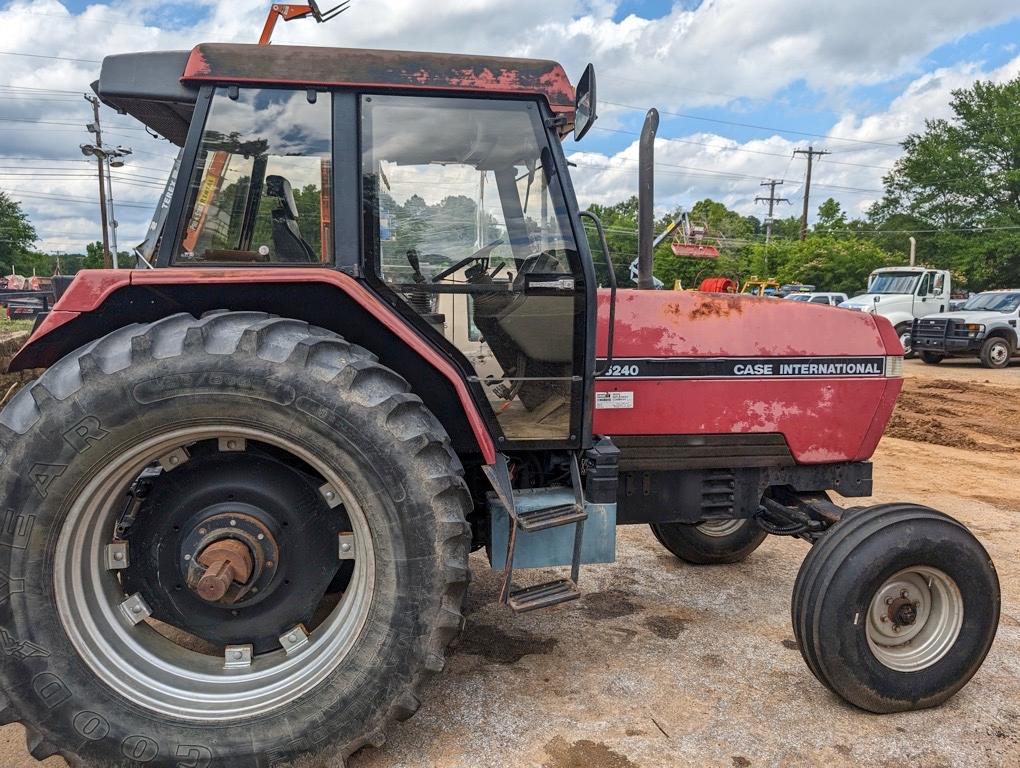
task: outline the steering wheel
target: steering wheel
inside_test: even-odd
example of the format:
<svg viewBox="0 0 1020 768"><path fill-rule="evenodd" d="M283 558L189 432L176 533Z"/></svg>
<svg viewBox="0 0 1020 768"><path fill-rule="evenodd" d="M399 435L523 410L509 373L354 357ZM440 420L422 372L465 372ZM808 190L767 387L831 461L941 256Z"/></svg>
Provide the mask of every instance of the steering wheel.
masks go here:
<svg viewBox="0 0 1020 768"><path fill-rule="evenodd" d="M469 256L462 259L450 267L440 272L432 277L432 283L438 283L468 265L475 261L487 261L492 250L503 243L503 239L497 239L486 245Z"/></svg>

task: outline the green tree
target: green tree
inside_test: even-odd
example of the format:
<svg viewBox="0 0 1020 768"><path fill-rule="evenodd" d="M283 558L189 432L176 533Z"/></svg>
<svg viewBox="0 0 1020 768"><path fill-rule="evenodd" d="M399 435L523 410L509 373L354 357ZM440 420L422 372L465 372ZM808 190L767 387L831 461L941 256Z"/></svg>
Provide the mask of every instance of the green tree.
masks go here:
<svg viewBox="0 0 1020 768"><path fill-rule="evenodd" d="M885 251L869 239L849 236L811 234L804 240L773 240L768 247L768 274L783 283L801 283L815 285L819 290L844 292L850 295L861 292L867 284L867 277L874 269L897 264L900 258ZM752 272L765 275L765 244L755 243L750 249L745 266Z"/></svg>
<svg viewBox="0 0 1020 768"><path fill-rule="evenodd" d="M81 261L81 269L101 269L104 265L104 258L102 242L97 241L86 244L86 255Z"/></svg>
<svg viewBox="0 0 1020 768"><path fill-rule="evenodd" d="M21 208L21 204L0 190L0 269L5 274L9 274L13 266L16 272L18 265L26 262L31 247L37 239L36 231Z"/></svg>
<svg viewBox="0 0 1020 768"><path fill-rule="evenodd" d="M818 209L818 214L814 228L815 232L824 232L832 230L844 230L848 228L848 224L845 213L842 209L840 203L830 197L821 204Z"/></svg>
<svg viewBox="0 0 1020 768"><path fill-rule="evenodd" d="M1016 284L1020 269L1020 84L1020 77L1003 83L977 82L970 88L954 91L950 104L953 118L927 121L923 133L910 135L903 143L904 154L884 179L885 195L868 213L873 224L891 233L877 241L905 252L910 229L916 233L918 254L923 262L956 271L973 291Z"/></svg>

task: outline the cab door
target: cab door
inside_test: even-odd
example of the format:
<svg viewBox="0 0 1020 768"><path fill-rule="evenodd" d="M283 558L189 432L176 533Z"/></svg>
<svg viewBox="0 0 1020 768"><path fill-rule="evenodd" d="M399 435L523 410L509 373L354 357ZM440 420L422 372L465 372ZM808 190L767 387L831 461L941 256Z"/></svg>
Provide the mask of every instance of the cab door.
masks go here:
<svg viewBox="0 0 1020 768"><path fill-rule="evenodd" d="M584 410L592 377L584 374L594 363L594 279L586 244L576 231L576 208L558 141L548 127L545 107L541 102L392 95L362 95L360 106L360 126L363 226L368 274L379 290L395 298L406 317L452 356L460 365L502 448L578 446L590 435L590 415Z"/></svg>
<svg viewBox="0 0 1020 768"><path fill-rule="evenodd" d="M922 276L918 284L914 301L914 317L921 317L945 311L946 301L945 296L946 292L945 279L945 273L933 270L928 270Z"/></svg>

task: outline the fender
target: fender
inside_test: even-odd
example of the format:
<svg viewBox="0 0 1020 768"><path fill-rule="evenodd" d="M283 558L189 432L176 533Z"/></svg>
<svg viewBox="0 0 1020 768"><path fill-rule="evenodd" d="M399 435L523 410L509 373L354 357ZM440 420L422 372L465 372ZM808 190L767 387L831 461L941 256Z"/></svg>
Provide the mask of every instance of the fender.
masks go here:
<svg viewBox="0 0 1020 768"><path fill-rule="evenodd" d="M1011 345L1011 350L1016 351L1018 347L1018 335L1015 329L1007 327L997 327L988 332L985 338L991 338L1000 337L1005 339Z"/></svg>
<svg viewBox="0 0 1020 768"><path fill-rule="evenodd" d="M152 321L181 311L199 315L213 309L266 312L305 321L332 330L376 353L382 362L406 378L446 428L458 453L479 454L487 465L496 460L496 450L485 421L457 367L368 288L350 276L328 268L303 267L236 269L179 268L152 270L88 270L80 272L11 363L9 371L48 367L66 354L127 324Z"/></svg>
<svg viewBox="0 0 1020 768"><path fill-rule="evenodd" d="M911 325L915 319L914 315L910 313L897 311L887 315L880 312L873 313L874 315L885 318L887 320L895 327L905 323Z"/></svg>

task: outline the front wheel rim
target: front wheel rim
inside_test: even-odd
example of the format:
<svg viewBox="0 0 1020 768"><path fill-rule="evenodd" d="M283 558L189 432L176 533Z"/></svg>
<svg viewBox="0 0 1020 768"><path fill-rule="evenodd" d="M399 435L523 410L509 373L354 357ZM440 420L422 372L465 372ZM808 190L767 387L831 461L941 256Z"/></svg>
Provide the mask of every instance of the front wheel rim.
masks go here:
<svg viewBox="0 0 1020 768"><path fill-rule="evenodd" d="M701 533L714 538L724 538L733 535L742 529L748 521L745 519L733 519L729 520L719 520L707 521L697 525L696 529Z"/></svg>
<svg viewBox="0 0 1020 768"><path fill-rule="evenodd" d="M963 623L964 607L962 595L955 581L940 569L927 566L914 566L900 571L886 579L872 597L867 613L866 634L869 647L876 659L887 668L902 672L916 672L932 666L948 653L959 637Z"/></svg>
<svg viewBox="0 0 1020 768"><path fill-rule="evenodd" d="M990 352L990 358L993 364L1000 365L1008 359L1008 349L1004 343L997 343L992 345Z"/></svg>
<svg viewBox="0 0 1020 768"><path fill-rule="evenodd" d="M163 715L197 721L227 721L263 714L285 705L312 690L336 670L350 652L365 625L374 592L375 553L367 520L353 493L339 475L314 454L289 439L255 429L222 424L179 429L130 446L100 468L71 504L59 536L54 559L54 589L58 613L69 639L82 659L107 686L137 705ZM104 552L118 509L115 500L121 498L127 483L148 463L185 445L213 438L261 441L290 452L318 471L341 497L353 529L354 570L346 593L329 615L293 647L258 655L247 667L228 666L231 659L191 650L175 643L144 622L135 624L126 618L124 592L114 573L104 565Z"/></svg>

